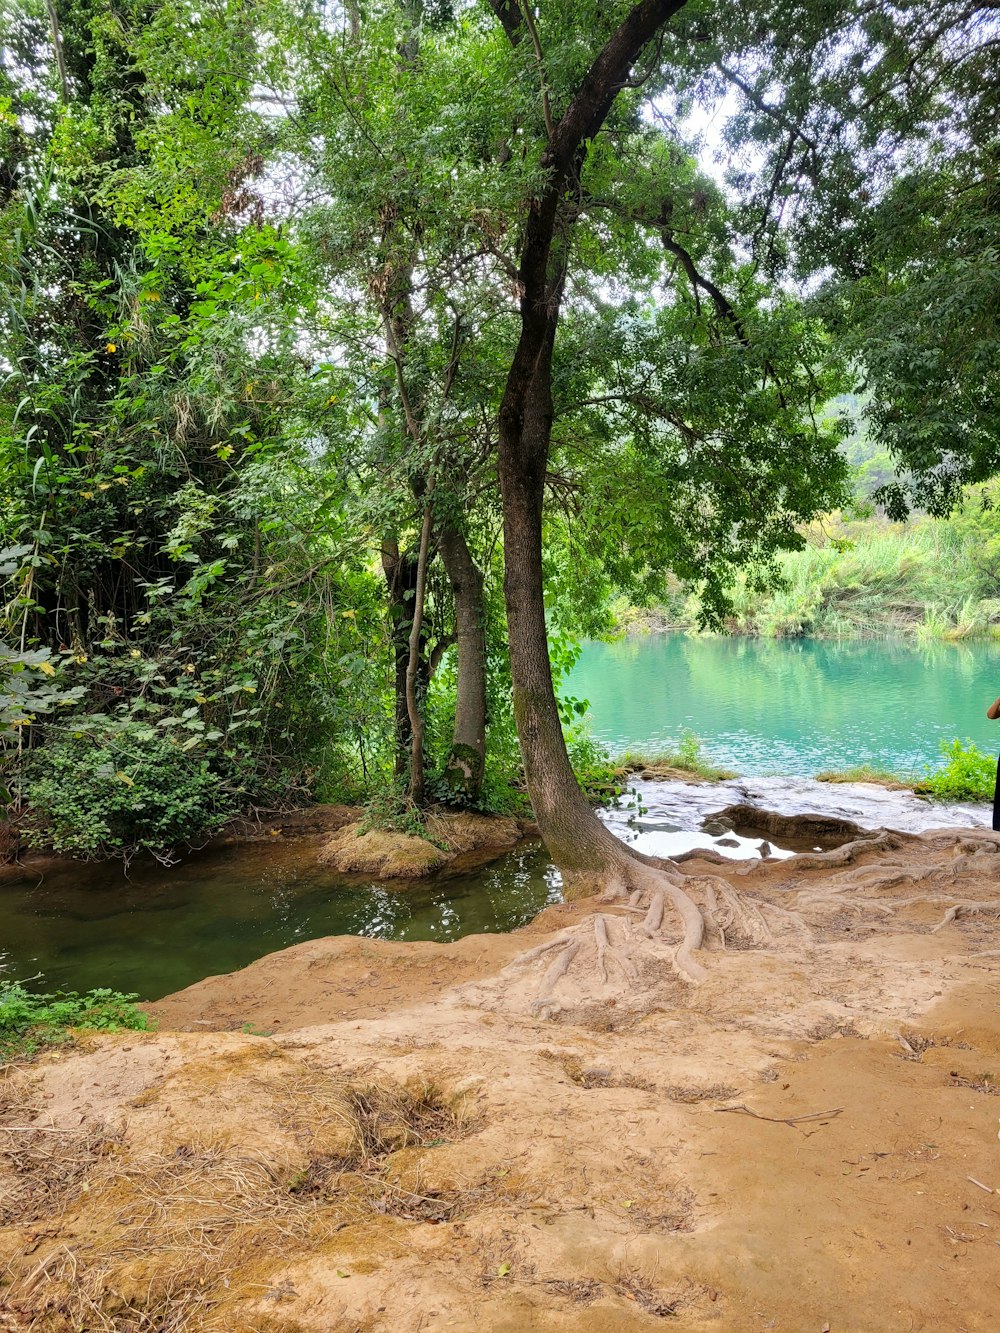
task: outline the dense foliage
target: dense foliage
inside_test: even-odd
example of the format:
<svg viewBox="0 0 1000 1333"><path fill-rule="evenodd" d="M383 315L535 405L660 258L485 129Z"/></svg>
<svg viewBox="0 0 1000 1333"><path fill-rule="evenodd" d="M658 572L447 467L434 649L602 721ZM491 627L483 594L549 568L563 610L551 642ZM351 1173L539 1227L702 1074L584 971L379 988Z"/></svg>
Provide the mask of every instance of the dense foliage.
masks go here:
<svg viewBox="0 0 1000 1333"><path fill-rule="evenodd" d="M390 0L365 7L227 0L15 2L0 41L0 580L0 740L10 810L25 840L88 856L169 851L207 836L236 813L314 797L371 798L373 818L412 822L433 799L512 809L523 800L510 682L497 440L521 315L523 245L550 177L552 144L597 51L633 13L629 5L541 5L536 24L511 5ZM555 256L562 321L551 364L551 442L545 458L544 590L557 686L578 636L607 630L615 597L649 604L679 586L698 624L752 617L806 542L803 524L849 499L838 395L856 390L877 448L901 470L875 495L897 515L913 499L941 510L997 466L995 79L989 7L860 4L775 6L760 0L736 17L726 5L678 4L588 138L560 200ZM707 171L697 124L727 95L721 167ZM600 775L601 762L578 732L580 701L561 706L580 767Z"/></svg>

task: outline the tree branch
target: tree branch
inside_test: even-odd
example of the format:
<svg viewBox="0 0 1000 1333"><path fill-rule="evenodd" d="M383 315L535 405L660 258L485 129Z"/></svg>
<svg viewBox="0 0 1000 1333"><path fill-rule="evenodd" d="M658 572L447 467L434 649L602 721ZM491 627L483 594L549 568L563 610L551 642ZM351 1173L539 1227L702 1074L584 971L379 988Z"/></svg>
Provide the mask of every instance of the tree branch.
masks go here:
<svg viewBox="0 0 1000 1333"><path fill-rule="evenodd" d="M553 121L548 91L544 60L537 30L531 10L530 0L520 0L523 17L531 38L539 73L541 95L544 120L548 139L550 144L554 137L555 129Z"/></svg>
<svg viewBox="0 0 1000 1333"><path fill-rule="evenodd" d="M743 323L732 304L721 290L698 270L690 253L672 237L672 233L668 227L662 225L660 233L661 241L666 250L677 257L691 284L695 295L696 307L698 303L698 289L701 288L711 299L719 316L731 324L740 342L746 346L749 342Z"/></svg>
<svg viewBox="0 0 1000 1333"><path fill-rule="evenodd" d="M45 0L51 28L53 44L60 78L61 98L64 105L68 106L70 99L68 80L64 57L58 14L54 0Z"/></svg>

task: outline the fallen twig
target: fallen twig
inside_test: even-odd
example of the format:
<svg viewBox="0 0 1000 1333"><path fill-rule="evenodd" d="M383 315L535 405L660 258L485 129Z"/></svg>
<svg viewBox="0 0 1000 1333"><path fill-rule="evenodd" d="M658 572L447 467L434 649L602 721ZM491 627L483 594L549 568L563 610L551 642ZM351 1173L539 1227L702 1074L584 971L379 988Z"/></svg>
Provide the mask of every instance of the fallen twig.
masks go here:
<svg viewBox="0 0 1000 1333"><path fill-rule="evenodd" d="M976 1179L968 1175L966 1179L981 1189L988 1193L993 1194L995 1190Z"/></svg>
<svg viewBox="0 0 1000 1333"><path fill-rule="evenodd" d="M757 1119L774 1123L783 1123L791 1126L804 1122L827 1119L839 1115L845 1109L841 1107L835 1108L829 1110L790 1117L771 1117L757 1113L744 1104L735 1106L714 1108L715 1112L745 1114Z"/></svg>

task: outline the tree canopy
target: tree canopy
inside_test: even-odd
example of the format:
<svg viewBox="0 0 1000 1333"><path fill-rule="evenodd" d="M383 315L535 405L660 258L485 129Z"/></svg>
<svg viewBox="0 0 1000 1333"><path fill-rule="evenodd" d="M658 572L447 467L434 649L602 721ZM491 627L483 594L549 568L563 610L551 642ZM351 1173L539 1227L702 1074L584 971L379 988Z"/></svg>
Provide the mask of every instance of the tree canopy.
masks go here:
<svg viewBox="0 0 1000 1333"><path fill-rule="evenodd" d="M914 504L942 512L998 468L997 16L994 3L713 4L710 0L545 4L224 0L15 2L0 41L0 248L0 471L5 621L0 700L12 799L29 835L87 854L176 846L255 806L312 796L381 792L380 818L399 819L437 798L511 809L527 794L557 860L607 874L607 848L575 783L556 688L574 637L603 630L611 594L654 601L669 577L697 589L707 620L722 623L735 574L761 588L776 577L776 555L802 544L801 524L845 501L849 474L836 395L861 392L871 436L898 468L879 495L895 514Z"/></svg>

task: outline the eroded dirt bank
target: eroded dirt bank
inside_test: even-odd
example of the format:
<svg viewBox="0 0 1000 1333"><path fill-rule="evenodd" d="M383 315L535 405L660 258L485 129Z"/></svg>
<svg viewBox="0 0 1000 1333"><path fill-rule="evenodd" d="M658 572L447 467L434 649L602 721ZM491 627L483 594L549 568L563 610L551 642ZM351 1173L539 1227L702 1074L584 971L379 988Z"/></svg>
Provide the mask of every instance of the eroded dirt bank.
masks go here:
<svg viewBox="0 0 1000 1333"><path fill-rule="evenodd" d="M340 939L312 941L159 1003L160 1033L97 1038L0 1082L1 1329L225 1330L277 1333L467 1329L599 1333L650 1328L888 1333L903 1330L995 1330L1000 1299L1000 1067L1000 843L992 834L951 829L918 837L892 834L834 853L748 867L691 859L681 867L696 898L715 903L707 982L694 988L672 972L670 934L645 936L640 916L593 900L551 909L525 931L437 946ZM566 940L578 944L561 976L552 975Z"/></svg>

